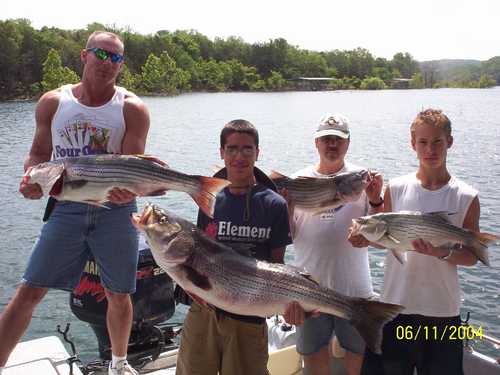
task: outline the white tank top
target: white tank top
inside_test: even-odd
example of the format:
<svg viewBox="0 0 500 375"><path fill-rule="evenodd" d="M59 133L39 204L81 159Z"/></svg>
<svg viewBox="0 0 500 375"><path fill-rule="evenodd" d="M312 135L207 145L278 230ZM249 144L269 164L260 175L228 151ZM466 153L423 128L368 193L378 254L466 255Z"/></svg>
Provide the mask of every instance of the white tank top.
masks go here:
<svg viewBox="0 0 500 375"><path fill-rule="evenodd" d="M124 100L126 95L131 95L125 88L117 87L115 93L110 101L100 107L89 107L82 104L73 96L72 85L61 86L59 104L52 121L51 131L52 135L53 159L109 153L121 153L122 142L126 127L123 112Z"/></svg>
<svg viewBox="0 0 500 375"><path fill-rule="evenodd" d="M295 232L295 237L293 242L295 255L295 265L299 268L304 269L321 285L348 296L367 298L373 296L373 292L369 266L367 248L354 248L347 239L348 229L352 223L352 219L366 215L368 208L368 202L364 191L358 201L346 204L339 209L331 209L323 213L315 215L298 209L294 210ZM327 177L318 173L313 166L294 173L293 177L303 176L322 177ZM345 163L345 167L338 173L362 169L350 163Z"/></svg>
<svg viewBox="0 0 500 375"><path fill-rule="evenodd" d="M384 285L381 300L385 302L400 304L405 306L404 314L416 314L435 317L449 317L458 315L460 308L460 289L457 271L457 266L433 257L411 251L406 253L406 262L402 266L390 252L387 253L384 277ZM389 185L393 211L419 211L423 213L440 212L448 212L450 221L454 226L462 227L465 216L473 199L478 195L478 191L463 182L452 176L448 183L440 189L433 191L423 188L415 173L390 180Z"/></svg>

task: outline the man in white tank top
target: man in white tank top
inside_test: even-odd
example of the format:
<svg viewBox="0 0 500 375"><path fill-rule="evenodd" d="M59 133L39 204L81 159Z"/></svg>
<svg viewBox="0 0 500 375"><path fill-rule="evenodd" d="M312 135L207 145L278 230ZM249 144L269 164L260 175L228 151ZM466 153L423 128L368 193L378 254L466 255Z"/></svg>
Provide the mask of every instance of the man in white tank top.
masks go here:
<svg viewBox="0 0 500 375"><path fill-rule="evenodd" d="M349 203L319 214L314 214L290 207L290 214L296 266L305 270L321 285L352 297L370 298L373 294L367 250L357 251L347 240L349 227L353 219L364 215L368 212L375 213L382 209L383 201L380 195L382 188L382 176L371 173L371 181L358 201ZM293 304L284 316L287 322L297 325L297 351L303 355L305 369L312 374L330 374L330 356L329 345L334 332L341 345L346 349L345 365L349 375L359 374L362 362L365 344L358 332L347 320L327 314L322 314L305 319L303 310L297 304ZM319 163L297 172L292 176L327 177L338 173L362 169L344 160L350 143L350 132L347 118L339 114L323 116L315 135L315 143L319 156Z"/></svg>
<svg viewBox="0 0 500 375"><path fill-rule="evenodd" d="M419 239L412 243L415 251L407 252L406 264L400 264L391 252L387 253L383 288L381 300L406 306L404 312L385 326L381 356L366 351L362 374L413 375L416 368L418 374L434 375L443 374L463 374L462 363L462 343L456 330L460 325L460 290L456 266L472 266L478 261L470 251L455 251L451 248L434 247L430 242ZM452 224L475 231L479 231L479 219L480 207L477 191L450 174L446 167L447 151L453 144L450 120L440 110L428 109L418 114L411 126L411 144L419 161L417 172L391 180L385 192L385 211L449 212ZM423 333L416 339L408 339L418 331Z"/></svg>
<svg viewBox="0 0 500 375"><path fill-rule="evenodd" d="M78 281L90 251L99 263L102 281L108 302L107 323L112 349L112 360L108 374L138 374L126 361L127 348L132 321L132 306L130 296L135 290L135 280L138 240L136 230L130 225L129 214L136 210L135 195L127 190L114 189L109 196L110 210L77 203L57 202L54 211L42 230L42 234L36 244L22 282L15 295L0 316L0 367L4 366L11 352L28 326L34 309L50 288L72 290ZM81 83L70 85L45 93L40 99L36 108L36 129L31 149L24 163L25 170L42 162L61 158L102 153L143 154L149 127L149 114L143 102L136 95L114 85L123 64L124 45L118 36L108 32L98 31L90 35L85 49L80 52L83 69ZM42 193L39 185L22 183L19 190L27 199L41 199Z"/></svg>

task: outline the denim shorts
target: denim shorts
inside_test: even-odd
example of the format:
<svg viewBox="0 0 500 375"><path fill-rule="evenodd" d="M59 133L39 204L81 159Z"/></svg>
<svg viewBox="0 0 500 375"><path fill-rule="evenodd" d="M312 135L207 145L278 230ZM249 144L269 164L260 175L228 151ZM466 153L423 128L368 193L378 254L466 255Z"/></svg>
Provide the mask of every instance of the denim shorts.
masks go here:
<svg viewBox="0 0 500 375"><path fill-rule="evenodd" d="M135 201L122 205L106 204L109 209L93 206L87 204L62 201L57 203L48 221L43 227L39 238L35 245L23 278L27 284L36 287L53 288L71 291L77 286L90 253L94 256L98 266L102 285L108 290L117 293L131 293L135 291L138 256L138 233L131 223L130 214L138 210Z"/></svg>
<svg viewBox="0 0 500 375"><path fill-rule="evenodd" d="M357 330L352 326L348 320L324 313L320 313L319 317L311 317L306 319L303 325L296 327L297 335L297 342L296 344L297 352L303 355L311 355L317 352L323 347L328 345L333 337L336 336L341 346L347 351L358 354L363 354L365 350L365 342L359 334Z"/></svg>

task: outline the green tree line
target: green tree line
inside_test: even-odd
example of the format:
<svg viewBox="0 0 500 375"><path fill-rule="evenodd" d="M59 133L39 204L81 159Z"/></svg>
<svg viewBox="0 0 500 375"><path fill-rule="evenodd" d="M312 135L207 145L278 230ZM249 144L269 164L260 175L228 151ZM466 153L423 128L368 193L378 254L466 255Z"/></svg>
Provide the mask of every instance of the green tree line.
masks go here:
<svg viewBox="0 0 500 375"><path fill-rule="evenodd" d="M45 91L65 83L77 82L81 73L80 52L90 34L97 30L108 30L121 35L125 45L126 60L118 84L142 94L172 94L189 91L218 91L235 90L242 91L310 89L373 89L396 88L400 86L414 88L451 86L470 87L490 87L500 82L500 58L495 58L483 63L464 79L460 74L452 80L429 83L419 63L408 53L396 53L391 60L373 56L368 50L361 48L320 52L306 50L289 44L284 38L272 39L267 42L249 44L239 37L217 38L211 39L194 30L160 31L146 36L131 30L107 26L97 23L89 24L85 29L67 30L51 27L33 28L29 20L24 19L0 20L0 100L36 96ZM299 77L324 77L330 80L305 83Z"/></svg>

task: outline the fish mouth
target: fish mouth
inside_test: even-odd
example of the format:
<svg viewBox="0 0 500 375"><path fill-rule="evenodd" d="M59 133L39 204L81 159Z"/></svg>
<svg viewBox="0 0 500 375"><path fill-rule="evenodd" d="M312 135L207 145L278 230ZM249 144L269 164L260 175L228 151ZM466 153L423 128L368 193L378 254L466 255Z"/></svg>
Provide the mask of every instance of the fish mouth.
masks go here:
<svg viewBox="0 0 500 375"><path fill-rule="evenodd" d="M155 206L151 204L147 204L141 213L131 213L131 219L132 223L136 228L140 230L147 226L152 224L158 222L158 211L159 209Z"/></svg>

